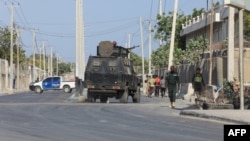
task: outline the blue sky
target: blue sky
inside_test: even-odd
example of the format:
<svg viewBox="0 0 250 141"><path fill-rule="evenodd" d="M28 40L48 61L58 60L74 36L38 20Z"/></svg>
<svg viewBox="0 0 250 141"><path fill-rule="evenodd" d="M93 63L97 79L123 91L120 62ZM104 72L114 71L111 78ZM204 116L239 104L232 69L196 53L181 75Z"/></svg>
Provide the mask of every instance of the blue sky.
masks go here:
<svg viewBox="0 0 250 141"><path fill-rule="evenodd" d="M32 30L35 30L36 40L36 53L39 53L39 47L41 47L44 41L47 52L48 54L52 47L52 52L59 55L61 59L67 62L75 62L75 0L0 0L0 26L5 27L10 25L10 7L13 2L14 8L14 21L21 29L22 48L26 50L26 55L29 56L33 53L33 49ZM148 54L148 20L152 18L154 26L157 13L159 12L159 0L83 0L83 16L85 31L85 60L87 60L89 55L96 55L96 47L100 41L104 40L117 41L118 45L125 46L128 42L128 37L130 33L130 45L140 45L139 17L141 17L143 21L143 32L145 56L146 58ZM201 8L206 8L207 0L179 0L178 11L184 11L185 14L191 14L194 8L200 9ZM174 7L174 0L162 0L163 4L162 6L163 12L173 11ZM155 50L158 46L158 41L154 40L152 42L152 49ZM141 49L137 47L134 51L141 56ZM214 2L218 1L223 4L223 0L214 0ZM210 5L210 1L207 3Z"/></svg>

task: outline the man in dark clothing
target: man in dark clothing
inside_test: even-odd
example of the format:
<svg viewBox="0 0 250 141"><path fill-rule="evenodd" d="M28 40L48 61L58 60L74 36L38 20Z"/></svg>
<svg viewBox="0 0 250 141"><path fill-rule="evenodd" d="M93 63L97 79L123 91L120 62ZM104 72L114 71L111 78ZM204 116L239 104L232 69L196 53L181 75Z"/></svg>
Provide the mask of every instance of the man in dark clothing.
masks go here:
<svg viewBox="0 0 250 141"><path fill-rule="evenodd" d="M204 80L202 74L201 75L201 70L202 69L198 68L197 67L196 72L193 76L192 80L192 84L194 89L195 95L196 93L197 98L199 98L203 89L205 86Z"/></svg>
<svg viewBox="0 0 250 141"><path fill-rule="evenodd" d="M169 95L170 103L170 107L173 108L175 107L176 93L179 89L179 85L180 85L179 81L179 77L176 71L175 66L171 66L170 69L170 71L167 77L166 81Z"/></svg>

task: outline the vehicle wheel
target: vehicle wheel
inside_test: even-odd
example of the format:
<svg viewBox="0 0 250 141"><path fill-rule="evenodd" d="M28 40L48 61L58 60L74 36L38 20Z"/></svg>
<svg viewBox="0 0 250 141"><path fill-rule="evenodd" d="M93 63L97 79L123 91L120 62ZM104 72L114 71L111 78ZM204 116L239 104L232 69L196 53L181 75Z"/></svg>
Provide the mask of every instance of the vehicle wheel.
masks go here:
<svg viewBox="0 0 250 141"><path fill-rule="evenodd" d="M35 92L40 94L41 93L44 91L40 88L42 87L36 86L35 88Z"/></svg>
<svg viewBox="0 0 250 141"><path fill-rule="evenodd" d="M120 103L127 103L128 101L128 88L126 87L123 93L120 98Z"/></svg>
<svg viewBox="0 0 250 141"><path fill-rule="evenodd" d="M63 86L63 91L66 93L71 93L72 89L67 85L65 86Z"/></svg>
<svg viewBox="0 0 250 141"><path fill-rule="evenodd" d="M101 96L100 99L101 104L102 103L106 103L108 99L108 97L106 96Z"/></svg>
<svg viewBox="0 0 250 141"><path fill-rule="evenodd" d="M88 92L87 93L87 98L88 102L96 102L96 99L94 97L92 93Z"/></svg>
<svg viewBox="0 0 250 141"><path fill-rule="evenodd" d="M140 103L140 98L141 94L140 89L141 88L137 87L137 91L136 92L133 96L132 101L133 99L133 103Z"/></svg>

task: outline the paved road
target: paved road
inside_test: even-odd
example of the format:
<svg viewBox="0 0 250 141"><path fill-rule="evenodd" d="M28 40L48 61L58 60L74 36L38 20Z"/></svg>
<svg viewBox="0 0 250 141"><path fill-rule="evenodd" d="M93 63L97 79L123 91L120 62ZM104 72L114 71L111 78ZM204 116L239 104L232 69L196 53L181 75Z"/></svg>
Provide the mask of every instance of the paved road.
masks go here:
<svg viewBox="0 0 250 141"><path fill-rule="evenodd" d="M168 140L185 141L223 141L223 123L209 121L179 116L179 109L168 109L167 98L154 98L150 99L143 96L141 103L137 104L132 103L122 104L111 98L109 104L95 103L71 103L67 102L67 98L71 95L59 92L53 91L55 92L46 92L41 95L29 92L2 96L0 98L0 140L7 141L80 141L84 140L89 141L113 141L117 140L122 141L132 140L139 141L164 141Z"/></svg>

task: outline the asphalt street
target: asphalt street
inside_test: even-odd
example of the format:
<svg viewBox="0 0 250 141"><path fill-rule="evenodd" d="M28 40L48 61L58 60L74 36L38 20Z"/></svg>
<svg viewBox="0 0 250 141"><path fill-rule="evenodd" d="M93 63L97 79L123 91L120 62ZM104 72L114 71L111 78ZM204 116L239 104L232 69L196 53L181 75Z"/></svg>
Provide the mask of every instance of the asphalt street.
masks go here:
<svg viewBox="0 0 250 141"><path fill-rule="evenodd" d="M132 103L130 98L130 102L126 104L122 104L117 100L113 99L109 99L110 103L72 103L67 101L71 94L60 92L62 91L54 91L52 92L46 92L42 94L36 94L32 92L24 92L4 95L0 97L0 132L1 140L8 141L66 141L70 140L75 141L81 140L92 141L107 141L114 140L125 141L129 140L142 141L163 141L167 140L180 141L182 140L189 141L197 140L196 141L223 141L223 128L224 122L217 122L210 120L205 120L194 118L189 118L179 115L180 111L187 107L183 107L179 104L175 110L168 107L168 97L160 98L149 98L142 96L141 103ZM177 100L181 103L184 100Z"/></svg>

